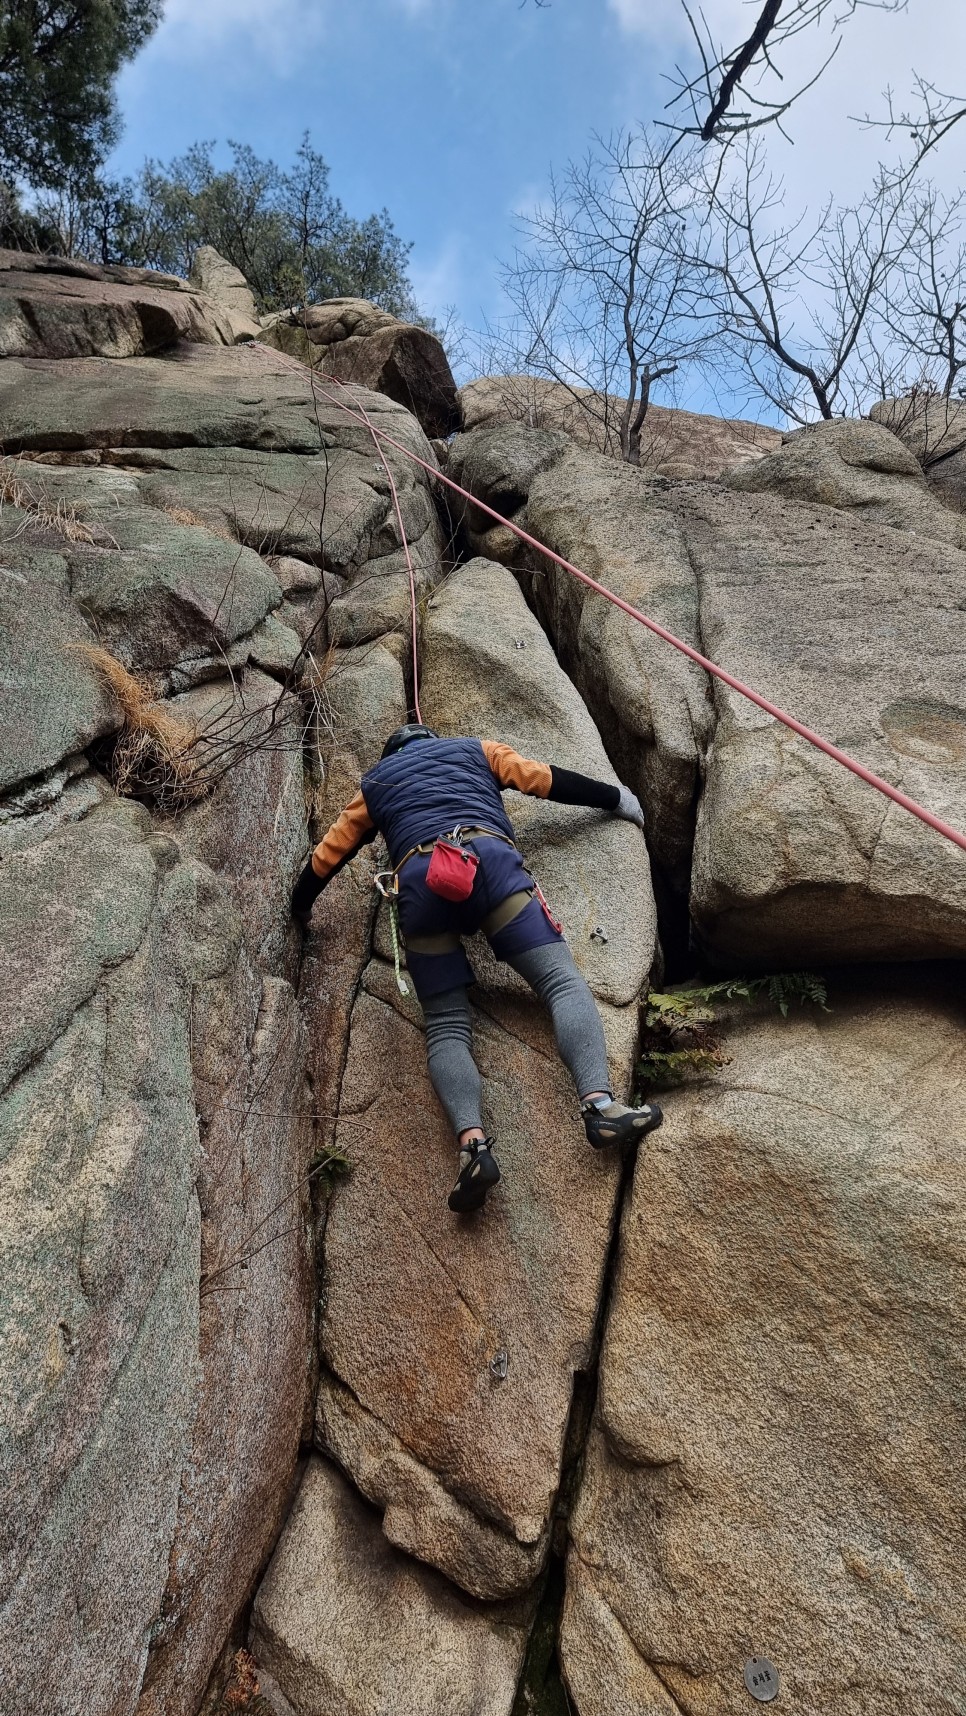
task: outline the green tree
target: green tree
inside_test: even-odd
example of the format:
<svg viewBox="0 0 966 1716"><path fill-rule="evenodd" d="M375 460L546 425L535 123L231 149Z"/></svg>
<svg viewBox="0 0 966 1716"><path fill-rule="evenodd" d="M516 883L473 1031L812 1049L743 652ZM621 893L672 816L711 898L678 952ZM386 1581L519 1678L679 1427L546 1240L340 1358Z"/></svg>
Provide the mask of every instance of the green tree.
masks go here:
<svg viewBox="0 0 966 1716"><path fill-rule="evenodd" d="M160 21L163 0L0 0L0 178L42 186L61 185L71 172L88 172L103 159L120 131L113 96L113 81L121 65L138 51Z"/></svg>
<svg viewBox="0 0 966 1716"><path fill-rule="evenodd" d="M39 201L36 212L47 228L57 229L64 252L187 275L198 246L212 245L245 274L264 312L345 295L366 297L395 314L411 316L417 313L405 268L410 247L399 238L386 211L355 221L331 191L328 165L305 136L289 171L258 157L250 147L231 142L232 164L221 170L215 166L212 142L200 142L167 165L148 160L138 179L114 184L76 177L52 197Z"/></svg>

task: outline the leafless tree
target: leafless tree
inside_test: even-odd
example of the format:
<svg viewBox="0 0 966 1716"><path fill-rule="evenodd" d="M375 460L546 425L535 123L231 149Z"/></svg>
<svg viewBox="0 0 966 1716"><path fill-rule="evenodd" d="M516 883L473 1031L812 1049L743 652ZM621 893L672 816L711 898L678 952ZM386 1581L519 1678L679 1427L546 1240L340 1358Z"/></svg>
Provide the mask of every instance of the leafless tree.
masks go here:
<svg viewBox="0 0 966 1716"><path fill-rule="evenodd" d="M695 269L704 273L708 295L717 304L720 333L718 361L745 375L752 397L766 400L794 423L863 411L881 392L902 340L910 351L916 341L936 341L928 325L933 313L927 301L928 262L923 239L931 220L937 246L943 237L935 219L939 206L925 194L918 177L921 152L892 170L880 166L872 189L854 207L825 206L814 221L783 222L784 188L770 175L759 142L746 137L731 155L727 174L718 162L709 165L705 178L706 209L699 226L702 243L690 253Z"/></svg>
<svg viewBox="0 0 966 1716"><path fill-rule="evenodd" d="M908 240L878 295L874 309L876 326L872 343L874 364L869 379L870 389L881 399L896 395L937 396L946 399L966 396L966 243L964 239L966 192L945 198L931 184L923 185L905 216Z"/></svg>
<svg viewBox="0 0 966 1716"><path fill-rule="evenodd" d="M905 9L908 0L763 0L752 30L735 48L727 49L713 34L702 11L682 0L693 46L692 64L677 66L670 80L675 91L667 107L674 117L666 123L681 135L697 137L703 142L722 142L772 123L781 126L793 104L818 81L841 47L843 25L862 8L897 12ZM799 56L803 37L816 34L823 24L831 25L831 37L823 60L806 80L787 88L780 66L786 49L793 43Z"/></svg>
<svg viewBox="0 0 966 1716"><path fill-rule="evenodd" d="M881 117L866 113L861 122L865 127L882 129L887 136L904 135L913 147L915 158L920 162L943 141L953 127L966 117L966 95L940 91L939 86L918 74L913 81L913 93L908 106L899 106L891 89L885 90L885 113Z"/></svg>
<svg viewBox="0 0 966 1716"><path fill-rule="evenodd" d="M696 169L689 153L661 147L647 131L597 139L586 158L551 180L549 200L518 222L523 242L503 272L503 284L513 309L497 339L504 368L516 368L567 388L576 408L599 426L605 441L617 441L624 461L640 464L642 431L653 390L697 360L709 336L713 314L699 301L699 278L676 236L690 202Z"/></svg>

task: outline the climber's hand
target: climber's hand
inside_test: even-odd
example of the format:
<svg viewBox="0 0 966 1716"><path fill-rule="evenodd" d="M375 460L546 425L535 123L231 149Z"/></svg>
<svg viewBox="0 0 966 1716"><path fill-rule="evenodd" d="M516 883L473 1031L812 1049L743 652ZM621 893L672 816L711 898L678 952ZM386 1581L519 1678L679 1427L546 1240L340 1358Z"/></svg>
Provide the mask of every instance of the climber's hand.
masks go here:
<svg viewBox="0 0 966 1716"><path fill-rule="evenodd" d="M618 817L631 821L643 830L645 826L643 810L638 799L628 788L621 786L619 803L614 813Z"/></svg>

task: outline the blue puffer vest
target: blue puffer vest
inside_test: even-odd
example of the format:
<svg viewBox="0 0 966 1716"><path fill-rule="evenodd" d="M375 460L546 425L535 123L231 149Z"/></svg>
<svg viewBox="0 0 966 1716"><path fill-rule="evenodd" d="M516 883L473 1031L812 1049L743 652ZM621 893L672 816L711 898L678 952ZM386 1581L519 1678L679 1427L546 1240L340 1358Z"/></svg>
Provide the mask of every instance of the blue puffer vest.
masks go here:
<svg viewBox="0 0 966 1716"><path fill-rule="evenodd" d="M375 765L364 777L360 785L369 814L387 842L393 867L412 847L435 839L459 824L484 826L513 838L513 828L503 807L500 789L478 739L417 739Z"/></svg>

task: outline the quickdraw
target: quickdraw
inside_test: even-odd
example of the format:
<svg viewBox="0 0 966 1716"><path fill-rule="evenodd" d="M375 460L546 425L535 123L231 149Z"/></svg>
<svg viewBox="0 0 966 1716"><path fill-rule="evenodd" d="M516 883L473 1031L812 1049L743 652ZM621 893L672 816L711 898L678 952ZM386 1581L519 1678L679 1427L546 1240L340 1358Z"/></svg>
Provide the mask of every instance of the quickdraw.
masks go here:
<svg viewBox="0 0 966 1716"><path fill-rule="evenodd" d="M379 872L374 878L374 885L377 891L388 902L390 936L393 952L395 979L399 993L404 997L409 997L410 987L402 976L401 965L398 900L399 886L398 871Z"/></svg>

